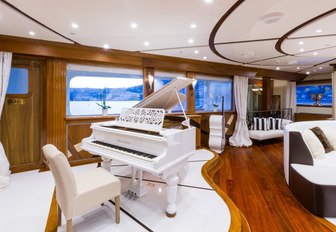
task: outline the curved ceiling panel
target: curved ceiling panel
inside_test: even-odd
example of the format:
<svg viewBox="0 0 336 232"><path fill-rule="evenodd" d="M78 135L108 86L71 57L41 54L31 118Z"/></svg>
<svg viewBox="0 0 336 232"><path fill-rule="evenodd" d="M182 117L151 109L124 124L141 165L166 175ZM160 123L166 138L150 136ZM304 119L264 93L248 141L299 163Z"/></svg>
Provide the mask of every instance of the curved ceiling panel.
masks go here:
<svg viewBox="0 0 336 232"><path fill-rule="evenodd" d="M315 37L314 37L295 39L287 39L282 43L281 47L284 52L288 54L292 54L292 55L301 53L305 54L309 53L313 54L315 52L319 52L319 50L326 50L330 49L333 50L333 49L336 45L336 35L333 36ZM335 56L336 53L335 53L331 56Z"/></svg>
<svg viewBox="0 0 336 232"><path fill-rule="evenodd" d="M274 49L275 44L278 40L272 40L268 41L248 42L243 43L227 44L221 44L215 46L218 52L227 58L233 61L236 61L240 63L248 63L256 61L261 60L267 59L280 56L284 55L281 54Z"/></svg>

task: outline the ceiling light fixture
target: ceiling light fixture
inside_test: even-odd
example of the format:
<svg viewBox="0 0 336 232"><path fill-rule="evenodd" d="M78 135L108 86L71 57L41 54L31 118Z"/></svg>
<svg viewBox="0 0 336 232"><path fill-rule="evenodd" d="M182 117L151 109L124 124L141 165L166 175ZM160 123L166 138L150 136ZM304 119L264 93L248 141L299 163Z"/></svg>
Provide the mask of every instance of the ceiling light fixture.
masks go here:
<svg viewBox="0 0 336 232"><path fill-rule="evenodd" d="M195 50L194 53L197 54L200 52L197 50Z"/></svg>
<svg viewBox="0 0 336 232"><path fill-rule="evenodd" d="M35 36L35 32L33 31L29 31L29 35L34 36Z"/></svg>
<svg viewBox="0 0 336 232"><path fill-rule="evenodd" d="M109 47L109 45L108 44L104 44L103 47L104 49L108 49Z"/></svg>
<svg viewBox="0 0 336 232"><path fill-rule="evenodd" d="M280 70L280 67L276 67L276 70Z"/></svg>
<svg viewBox="0 0 336 232"><path fill-rule="evenodd" d="M319 67L320 70L324 68L320 67Z"/></svg>
<svg viewBox="0 0 336 232"><path fill-rule="evenodd" d="M323 32L322 31L322 29L318 29L314 32L319 33Z"/></svg>
<svg viewBox="0 0 336 232"><path fill-rule="evenodd" d="M72 28L77 29L79 28L79 25L75 23L72 23L71 26Z"/></svg>
<svg viewBox="0 0 336 232"><path fill-rule="evenodd" d="M300 52L304 52L305 51L302 47L300 50Z"/></svg>
<svg viewBox="0 0 336 232"><path fill-rule="evenodd" d="M137 24L133 22L133 23L130 24L131 28L135 29L139 26Z"/></svg>
<svg viewBox="0 0 336 232"><path fill-rule="evenodd" d="M202 58L205 60L208 58L205 56Z"/></svg>
<svg viewBox="0 0 336 232"><path fill-rule="evenodd" d="M197 25L193 23L189 26L193 29L194 29L198 26Z"/></svg>
<svg viewBox="0 0 336 232"><path fill-rule="evenodd" d="M213 2L213 0L204 0L205 3L209 3Z"/></svg>
<svg viewBox="0 0 336 232"><path fill-rule="evenodd" d="M304 41L300 41L299 44L299 45L303 45L304 43Z"/></svg>
<svg viewBox="0 0 336 232"><path fill-rule="evenodd" d="M299 67L295 68L298 70L301 68Z"/></svg>
<svg viewBox="0 0 336 232"><path fill-rule="evenodd" d="M147 41L145 41L144 44L145 46L149 46L149 42Z"/></svg>
<svg viewBox="0 0 336 232"><path fill-rule="evenodd" d="M188 42L189 43L191 44L195 42L194 41L193 39L189 39Z"/></svg>
<svg viewBox="0 0 336 232"><path fill-rule="evenodd" d="M318 55L318 52L314 52L313 55Z"/></svg>
<svg viewBox="0 0 336 232"><path fill-rule="evenodd" d="M311 74L309 73L311 72L306 72L307 75Z"/></svg>

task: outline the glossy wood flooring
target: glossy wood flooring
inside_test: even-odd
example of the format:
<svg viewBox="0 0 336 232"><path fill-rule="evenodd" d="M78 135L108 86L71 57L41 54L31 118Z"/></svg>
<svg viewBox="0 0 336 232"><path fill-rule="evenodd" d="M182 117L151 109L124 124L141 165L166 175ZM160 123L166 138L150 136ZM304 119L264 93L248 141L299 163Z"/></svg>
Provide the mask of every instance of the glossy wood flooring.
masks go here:
<svg viewBox="0 0 336 232"><path fill-rule="evenodd" d="M214 177L216 182L230 197L245 216L250 225L252 231L261 232L261 231L270 232L311 232L336 231L336 227L324 219L317 218L304 209L296 200L285 183L283 171L283 145L282 141L276 140L255 145L247 148L238 148L226 146L224 152L220 157L223 165Z"/></svg>

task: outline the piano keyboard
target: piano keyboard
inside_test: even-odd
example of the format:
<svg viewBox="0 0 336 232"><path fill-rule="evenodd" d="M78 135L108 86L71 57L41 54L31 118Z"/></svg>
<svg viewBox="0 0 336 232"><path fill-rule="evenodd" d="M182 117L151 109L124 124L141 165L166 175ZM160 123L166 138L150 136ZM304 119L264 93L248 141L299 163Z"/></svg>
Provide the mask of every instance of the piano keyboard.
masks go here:
<svg viewBox="0 0 336 232"><path fill-rule="evenodd" d="M151 160L157 157L157 156L150 154L138 151L123 147L118 146L104 142L96 140L94 140L91 142L102 146L107 147L110 149L114 150L118 152L122 152L132 156L147 160Z"/></svg>

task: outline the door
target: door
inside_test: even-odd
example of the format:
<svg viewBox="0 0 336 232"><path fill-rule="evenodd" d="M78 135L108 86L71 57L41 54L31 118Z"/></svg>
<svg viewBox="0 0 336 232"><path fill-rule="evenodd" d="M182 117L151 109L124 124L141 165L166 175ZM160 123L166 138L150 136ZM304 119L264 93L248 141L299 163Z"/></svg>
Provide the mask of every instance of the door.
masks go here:
<svg viewBox="0 0 336 232"><path fill-rule="evenodd" d="M0 139L2 142L11 167L12 172L22 171L37 168L41 165L41 127L42 123L41 84L41 76L42 70L40 62L19 58L13 58L12 67L10 77L10 81L0 122Z"/></svg>

